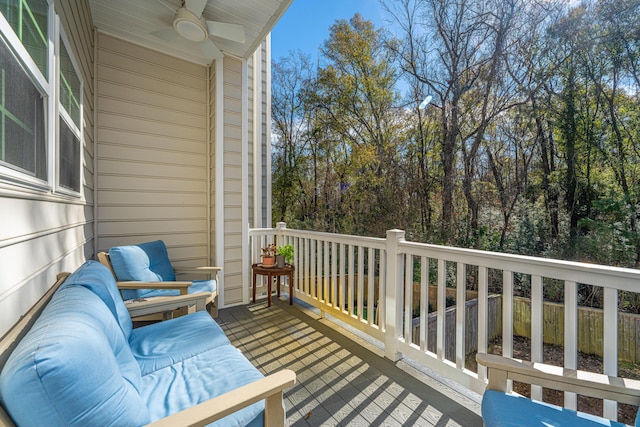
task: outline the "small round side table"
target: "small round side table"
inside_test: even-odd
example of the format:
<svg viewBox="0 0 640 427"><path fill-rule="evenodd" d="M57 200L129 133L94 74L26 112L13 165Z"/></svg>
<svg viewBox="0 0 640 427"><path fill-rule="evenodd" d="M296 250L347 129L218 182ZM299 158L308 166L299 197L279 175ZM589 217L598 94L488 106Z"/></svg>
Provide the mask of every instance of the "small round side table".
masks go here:
<svg viewBox="0 0 640 427"><path fill-rule="evenodd" d="M273 267L266 267L259 263L252 264L253 282L253 301L255 304L256 298L256 283L257 275L268 276L268 292L267 299L269 308L271 305L271 295L273 278L277 277L277 296L280 297L280 292L281 276L288 276L289 280L289 302L291 306L293 302L294 282L294 275L295 267L287 263L284 268L278 268L274 265Z"/></svg>

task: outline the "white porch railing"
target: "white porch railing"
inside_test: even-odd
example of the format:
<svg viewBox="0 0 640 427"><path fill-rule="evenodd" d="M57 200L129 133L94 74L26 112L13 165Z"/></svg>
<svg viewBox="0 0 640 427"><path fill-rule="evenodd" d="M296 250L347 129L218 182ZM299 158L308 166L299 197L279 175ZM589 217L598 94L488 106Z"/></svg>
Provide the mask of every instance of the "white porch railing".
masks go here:
<svg viewBox="0 0 640 427"><path fill-rule="evenodd" d="M596 265L408 242L403 231L389 230L385 239L287 229L283 222L274 229L250 229L251 260L259 263L260 249L273 240L280 244L293 244L295 249L295 297L355 327L383 343L387 357L395 361L404 355L478 393L485 391L486 370L480 365L475 373L464 364L467 354L465 350L467 288L477 288L477 350L486 353L489 342L489 279L501 281L502 295L502 347L504 356L513 356L513 293L515 277L530 283L531 305L531 361L543 363L543 287L551 278L564 284L564 367L576 370L578 361L578 283L602 287L604 296L603 318L604 330L602 340L605 375L617 375L618 361L618 291L640 292L640 271ZM436 348L428 345L429 285L436 286ZM455 334L447 338L445 320L447 289L455 288ZM616 402L605 402L603 415L610 419L617 419ZM444 352L446 339L455 339L455 359L447 360ZM575 393L565 393L565 407L576 409L577 400ZM541 399L541 387L532 387L532 397Z"/></svg>

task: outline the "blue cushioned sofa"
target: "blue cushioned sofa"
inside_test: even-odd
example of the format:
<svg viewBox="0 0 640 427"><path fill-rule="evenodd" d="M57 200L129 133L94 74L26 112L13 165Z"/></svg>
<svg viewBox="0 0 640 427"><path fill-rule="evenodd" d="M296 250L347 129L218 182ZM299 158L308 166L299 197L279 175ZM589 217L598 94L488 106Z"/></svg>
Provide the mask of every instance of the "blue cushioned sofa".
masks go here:
<svg viewBox="0 0 640 427"><path fill-rule="evenodd" d="M52 289L0 342L0 364L4 365L0 374L0 424L23 426L118 426L164 425L169 426L191 425L252 426L284 425L283 390L295 383L295 373L287 370L265 377L231 344L220 327L205 310L177 318L133 329L130 314L122 300L111 272L99 263L89 260L65 280L60 280Z"/></svg>
<svg viewBox="0 0 640 427"><path fill-rule="evenodd" d="M485 427L547 427L551 426L584 427L623 427L625 424L558 406L552 405L527 398L517 394L507 392L507 380L511 380L538 385L556 390L561 390L638 406L640 402L640 381L620 378L537 363L533 363L479 352L476 357L479 364L488 367L488 385L482 400L482 416ZM635 418L635 427L640 427L640 410Z"/></svg>

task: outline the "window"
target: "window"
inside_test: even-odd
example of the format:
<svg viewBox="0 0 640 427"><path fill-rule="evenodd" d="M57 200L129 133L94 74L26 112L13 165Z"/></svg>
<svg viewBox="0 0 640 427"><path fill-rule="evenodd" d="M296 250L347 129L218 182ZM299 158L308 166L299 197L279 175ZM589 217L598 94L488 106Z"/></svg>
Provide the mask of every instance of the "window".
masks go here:
<svg viewBox="0 0 640 427"><path fill-rule="evenodd" d="M76 197L81 194L82 174L82 78L66 38L54 14L52 0L0 0L0 179L20 185L26 185L37 189Z"/></svg>
<svg viewBox="0 0 640 427"><path fill-rule="evenodd" d="M63 38L60 38L59 59L59 116L58 137L59 143L58 182L61 187L76 192L80 192L81 134L81 82Z"/></svg>

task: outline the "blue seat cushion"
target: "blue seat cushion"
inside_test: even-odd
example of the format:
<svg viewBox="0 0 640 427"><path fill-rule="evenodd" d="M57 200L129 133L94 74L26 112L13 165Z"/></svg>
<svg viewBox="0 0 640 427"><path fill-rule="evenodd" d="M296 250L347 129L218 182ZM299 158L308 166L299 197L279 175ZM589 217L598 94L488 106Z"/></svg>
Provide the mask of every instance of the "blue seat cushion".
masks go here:
<svg viewBox="0 0 640 427"><path fill-rule="evenodd" d="M39 426L144 425L150 421L150 416L140 392L142 381L140 369L112 312L96 294L82 286L65 286L57 291L37 321L12 353L0 375L0 398L12 419L20 426Z"/></svg>
<svg viewBox="0 0 640 427"><path fill-rule="evenodd" d="M131 290L127 289L122 291L122 298L125 300L140 298L147 298L159 296L176 296L180 294L179 289L139 289ZM192 285L188 288L188 293L190 294L202 292L211 293L215 292L216 288L217 288L215 280L211 279L212 280L196 280L192 281Z"/></svg>
<svg viewBox="0 0 640 427"><path fill-rule="evenodd" d="M524 426L533 427L537 426L544 427L556 426L585 427L600 427L604 426L615 427L625 427L625 424L541 402L532 400L516 394L508 394L488 389L483 395L482 404L482 416L485 427L520 427ZM640 419L636 418L636 427L640 427Z"/></svg>
<svg viewBox="0 0 640 427"><path fill-rule="evenodd" d="M140 366L142 376L219 346L230 344L229 340L220 327L205 310L184 316L134 329L129 340L129 344L133 354Z"/></svg>
<svg viewBox="0 0 640 427"><path fill-rule="evenodd" d="M142 377L141 394L149 409L152 421L162 418L262 378L262 374L242 355L240 351L231 345L222 345L162 369L157 370ZM211 424L213 426L235 426L262 425L264 417L264 401L260 401Z"/></svg>

